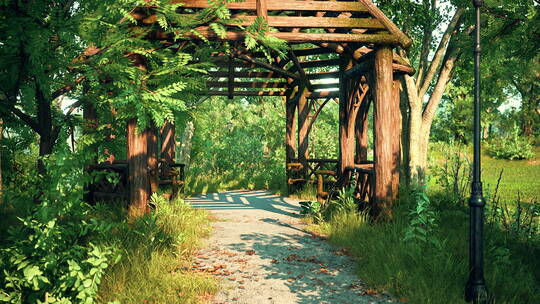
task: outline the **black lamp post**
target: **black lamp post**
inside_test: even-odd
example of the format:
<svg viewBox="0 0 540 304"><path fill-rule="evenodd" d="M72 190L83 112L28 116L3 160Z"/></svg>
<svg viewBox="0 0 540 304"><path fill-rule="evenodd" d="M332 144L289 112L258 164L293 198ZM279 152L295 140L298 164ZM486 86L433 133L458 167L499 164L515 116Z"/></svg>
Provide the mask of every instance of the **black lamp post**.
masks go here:
<svg viewBox="0 0 540 304"><path fill-rule="evenodd" d="M476 304L485 303L490 303L490 299L484 278L483 255L483 235L484 213L485 200L483 196L481 177L481 154L480 145L481 139L480 134L481 130L480 121L480 100L481 96L480 87L480 67L481 45L480 29L481 17L481 8L484 4L484 0L473 0L476 13L475 45L474 52L475 79L474 84L474 137L473 141L474 145L473 178L471 196L469 201L470 213L469 263L469 279L466 286L465 295L465 300Z"/></svg>

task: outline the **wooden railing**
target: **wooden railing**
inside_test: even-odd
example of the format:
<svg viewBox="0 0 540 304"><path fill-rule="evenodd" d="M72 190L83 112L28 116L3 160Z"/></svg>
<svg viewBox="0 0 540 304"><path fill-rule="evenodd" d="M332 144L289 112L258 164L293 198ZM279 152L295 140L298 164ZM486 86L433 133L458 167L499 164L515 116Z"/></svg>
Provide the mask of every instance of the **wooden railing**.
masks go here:
<svg viewBox="0 0 540 304"><path fill-rule="evenodd" d="M101 201L129 201L129 188L130 186L128 177L129 171L129 167L127 161L116 161L113 163L104 163L89 166L88 171L96 175L96 179L88 188L88 200L93 203ZM160 160L159 165L159 185L172 185L172 197L176 197L179 193L183 193L184 189L185 164L177 163L170 163Z"/></svg>

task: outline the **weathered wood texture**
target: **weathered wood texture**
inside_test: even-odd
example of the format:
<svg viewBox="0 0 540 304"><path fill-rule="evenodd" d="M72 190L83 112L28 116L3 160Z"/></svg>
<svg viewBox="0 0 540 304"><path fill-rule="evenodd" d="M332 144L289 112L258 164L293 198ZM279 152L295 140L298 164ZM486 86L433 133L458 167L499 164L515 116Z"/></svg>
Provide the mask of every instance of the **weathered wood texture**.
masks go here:
<svg viewBox="0 0 540 304"><path fill-rule="evenodd" d="M304 170L308 169L307 168L307 161L309 158L309 126L310 102L307 98L307 89L301 87L298 93L297 105L298 117L298 157L299 161L304 166Z"/></svg>
<svg viewBox="0 0 540 304"><path fill-rule="evenodd" d="M351 86L351 81L345 77L345 71L351 68L353 64L351 57L347 55L340 55L340 86L339 109L339 170L340 180L344 183L347 181L345 176L347 167L354 165L354 131L351 133L349 128L351 121L356 119L356 117L352 117L351 114L353 99L352 95L355 88Z"/></svg>
<svg viewBox="0 0 540 304"><path fill-rule="evenodd" d="M160 131L161 145L160 158L169 163L174 163L175 161L176 138L175 131L175 125L167 121L162 127Z"/></svg>
<svg viewBox="0 0 540 304"><path fill-rule="evenodd" d="M396 113L400 112L399 104L396 100L393 88L394 84L392 70L392 48L384 46L376 50L375 61L374 80L375 98L374 117L375 167L375 174L376 178L375 187L375 200L371 210L374 216L382 220L387 220L392 218L392 205L398 194L397 189L394 189L393 183L396 178L399 180L399 162L400 154L399 150L400 136L396 132L396 128L400 128L396 124Z"/></svg>
<svg viewBox="0 0 540 304"><path fill-rule="evenodd" d="M127 139L128 145L129 180L130 188L130 194L129 215L133 217L138 217L150 212L148 203L150 196L149 182L147 164L148 166L148 159L147 148L148 136L147 132L138 132L137 127L137 119L133 119L129 120L128 125Z"/></svg>
<svg viewBox="0 0 540 304"><path fill-rule="evenodd" d="M159 185L158 164L158 149L157 128L153 126L149 128L145 131L147 138L147 150L148 158L147 156L148 174L151 194L153 193L157 193Z"/></svg>

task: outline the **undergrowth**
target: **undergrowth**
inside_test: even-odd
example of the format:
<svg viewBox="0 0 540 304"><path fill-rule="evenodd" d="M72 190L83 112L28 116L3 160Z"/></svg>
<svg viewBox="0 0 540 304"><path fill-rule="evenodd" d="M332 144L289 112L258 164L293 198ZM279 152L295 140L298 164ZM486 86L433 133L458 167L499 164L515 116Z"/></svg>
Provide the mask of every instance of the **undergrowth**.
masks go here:
<svg viewBox="0 0 540 304"><path fill-rule="evenodd" d="M154 213L131 223L124 221L114 230L106 242L119 249L123 257L121 261L109 269L104 276L98 297L100 302L117 301L121 303L200 303L206 295L213 294L217 289L217 282L206 275L190 271L191 258L195 250L200 244L200 239L209 233L209 220L206 211L193 209L190 205L180 200L170 202L156 195L152 197L156 208ZM111 211L109 206L102 206L96 210L98 215L110 220L117 220L125 217L125 209Z"/></svg>
<svg viewBox="0 0 540 304"><path fill-rule="evenodd" d="M328 236L331 243L349 248L357 263L357 271L362 280L380 290L387 290L408 303L465 303L463 299L464 285L467 280L468 258L468 214L465 208L447 199L443 192L431 196L432 213L419 214L415 211L426 202L416 202L414 193L409 192L403 194L395 212L395 220L389 223L377 224L371 223L365 214L359 214L355 211L341 212L311 228ZM502 229L490 219L486 227L485 274L487 283L494 296L497 303L540 303L540 295L537 290L540 285L540 261L531 257L540 255L540 241L538 237L525 239ZM422 218L434 224L426 225L421 222Z"/></svg>

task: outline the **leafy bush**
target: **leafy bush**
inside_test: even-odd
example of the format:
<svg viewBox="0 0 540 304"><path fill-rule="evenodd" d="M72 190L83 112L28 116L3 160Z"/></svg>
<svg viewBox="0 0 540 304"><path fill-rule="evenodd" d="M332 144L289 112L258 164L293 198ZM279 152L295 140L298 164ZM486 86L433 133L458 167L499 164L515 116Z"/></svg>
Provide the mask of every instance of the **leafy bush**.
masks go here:
<svg viewBox="0 0 540 304"><path fill-rule="evenodd" d="M429 243L436 246L440 246L439 240L432 235L438 226L437 220L438 218L438 214L431 205L430 200L425 190L425 187L418 187L413 189L412 189L410 197L413 203L412 208L408 211L409 225L406 227L405 232L404 241L410 241L419 244L424 244Z"/></svg>
<svg viewBox="0 0 540 304"><path fill-rule="evenodd" d="M495 158L502 159L517 160L528 159L533 158L535 154L531 143L528 139L524 137L520 137L519 132L520 132L518 127L515 125L511 135L503 137L497 140L491 142L488 146L488 151L491 156Z"/></svg>
<svg viewBox="0 0 540 304"><path fill-rule="evenodd" d="M113 262L115 253L112 247L96 244L91 241L109 232L113 225L90 217L92 208L82 201L83 171L71 169L81 167L75 157L58 156L52 157L47 161L50 173L45 183L37 181L40 191L27 189L20 193L7 196L12 200L5 202L18 206L20 200L29 200L39 197L39 203L31 205L29 213L19 218L21 224L9 227L7 239L1 244L0 259L0 301L8 303L93 303L102 277L106 270Z"/></svg>

